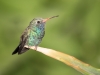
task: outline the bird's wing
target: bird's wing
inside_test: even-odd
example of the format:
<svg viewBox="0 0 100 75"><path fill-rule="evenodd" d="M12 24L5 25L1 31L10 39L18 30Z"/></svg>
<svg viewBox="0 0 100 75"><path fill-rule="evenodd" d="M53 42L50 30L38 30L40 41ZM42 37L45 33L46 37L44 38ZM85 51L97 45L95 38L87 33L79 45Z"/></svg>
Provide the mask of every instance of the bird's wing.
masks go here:
<svg viewBox="0 0 100 75"><path fill-rule="evenodd" d="M30 31L27 27L20 38L20 41L18 54L20 54L28 50L28 49L24 47L27 41L29 35L29 31Z"/></svg>
<svg viewBox="0 0 100 75"><path fill-rule="evenodd" d="M26 43L28 36L28 29L26 29L23 33L20 39L20 43L19 44L12 54L12 55L17 53L20 54L21 54L27 51L29 49L24 47Z"/></svg>
<svg viewBox="0 0 100 75"><path fill-rule="evenodd" d="M20 44L22 42L26 42L26 39L27 41L29 31L27 27L21 36L20 39Z"/></svg>

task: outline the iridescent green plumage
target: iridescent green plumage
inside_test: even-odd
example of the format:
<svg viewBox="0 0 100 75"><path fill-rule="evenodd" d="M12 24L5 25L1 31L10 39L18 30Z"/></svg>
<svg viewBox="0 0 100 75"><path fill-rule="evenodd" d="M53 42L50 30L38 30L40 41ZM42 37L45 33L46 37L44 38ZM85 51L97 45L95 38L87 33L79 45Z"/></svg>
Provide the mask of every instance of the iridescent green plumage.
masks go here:
<svg viewBox="0 0 100 75"><path fill-rule="evenodd" d="M26 45L30 47L31 46L35 46L36 50L37 48L37 47L40 43L41 42L43 37L44 37L45 31L45 22L50 19L55 17L59 17L58 16L54 16L46 19L39 18L36 18L31 21L29 25L25 30L22 35L20 39L20 42L18 46L14 51L12 54L12 55L17 53L20 54L21 54L27 51L28 50L30 49L23 46L25 46Z"/></svg>

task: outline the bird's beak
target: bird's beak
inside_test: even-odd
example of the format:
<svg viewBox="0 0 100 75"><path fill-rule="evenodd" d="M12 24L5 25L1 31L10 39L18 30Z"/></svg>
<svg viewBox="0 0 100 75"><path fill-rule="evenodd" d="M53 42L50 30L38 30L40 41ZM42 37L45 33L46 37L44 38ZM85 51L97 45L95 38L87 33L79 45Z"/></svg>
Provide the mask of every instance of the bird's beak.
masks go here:
<svg viewBox="0 0 100 75"><path fill-rule="evenodd" d="M46 18L48 19L43 19L43 21L44 23L50 19L51 18Z"/></svg>
<svg viewBox="0 0 100 75"><path fill-rule="evenodd" d="M53 16L49 18L43 19L43 21L44 23L49 20L53 18L60 16L58 14L57 16Z"/></svg>

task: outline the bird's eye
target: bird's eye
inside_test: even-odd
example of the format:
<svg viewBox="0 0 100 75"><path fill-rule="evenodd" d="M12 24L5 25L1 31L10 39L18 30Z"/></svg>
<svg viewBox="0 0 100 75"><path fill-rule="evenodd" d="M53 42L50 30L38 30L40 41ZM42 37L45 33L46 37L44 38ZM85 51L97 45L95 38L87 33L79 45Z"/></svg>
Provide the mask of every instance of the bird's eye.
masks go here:
<svg viewBox="0 0 100 75"><path fill-rule="evenodd" d="M37 23L40 23L40 21L37 21Z"/></svg>

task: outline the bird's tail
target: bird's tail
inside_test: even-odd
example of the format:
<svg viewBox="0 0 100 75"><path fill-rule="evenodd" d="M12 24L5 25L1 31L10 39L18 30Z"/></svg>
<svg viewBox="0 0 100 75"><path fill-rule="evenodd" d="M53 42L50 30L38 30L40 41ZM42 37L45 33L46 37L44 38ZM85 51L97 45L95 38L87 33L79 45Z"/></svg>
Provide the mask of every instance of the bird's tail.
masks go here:
<svg viewBox="0 0 100 75"><path fill-rule="evenodd" d="M19 45L18 46L14 51L12 54L12 55L17 54L15 53L21 54L27 51L28 50L30 49L23 46L21 44Z"/></svg>
<svg viewBox="0 0 100 75"><path fill-rule="evenodd" d="M19 50L19 46L13 51L12 55L16 54Z"/></svg>

